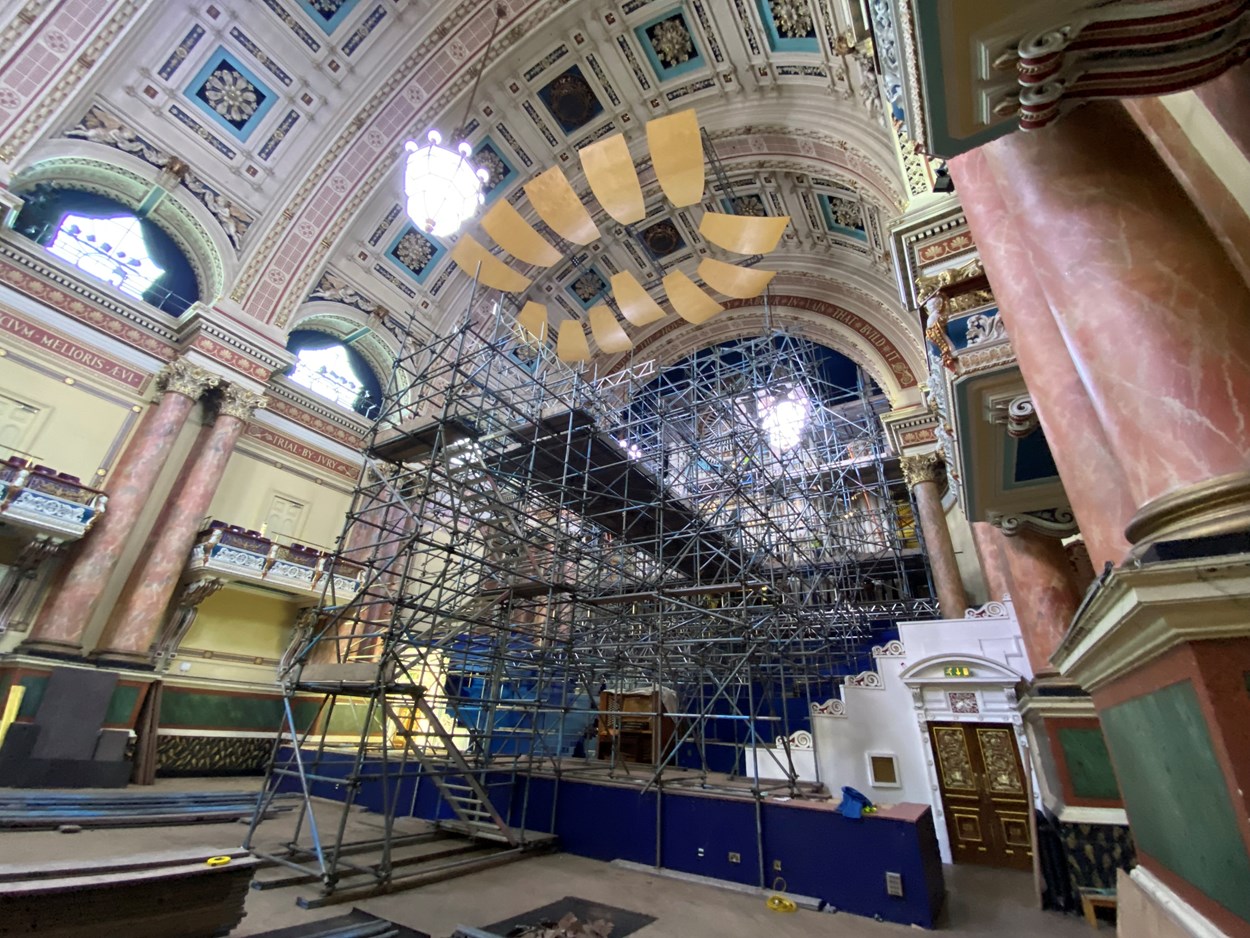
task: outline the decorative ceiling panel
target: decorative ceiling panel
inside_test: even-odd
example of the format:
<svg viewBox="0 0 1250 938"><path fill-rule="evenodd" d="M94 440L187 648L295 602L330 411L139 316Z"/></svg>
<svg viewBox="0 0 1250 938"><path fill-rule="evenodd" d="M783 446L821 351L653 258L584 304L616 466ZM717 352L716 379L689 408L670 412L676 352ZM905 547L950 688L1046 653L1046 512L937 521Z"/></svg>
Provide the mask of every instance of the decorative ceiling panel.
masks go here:
<svg viewBox="0 0 1250 938"><path fill-rule="evenodd" d="M677 78L702 68L705 62L683 10L679 6L634 28L634 33L655 75L662 83Z"/></svg>

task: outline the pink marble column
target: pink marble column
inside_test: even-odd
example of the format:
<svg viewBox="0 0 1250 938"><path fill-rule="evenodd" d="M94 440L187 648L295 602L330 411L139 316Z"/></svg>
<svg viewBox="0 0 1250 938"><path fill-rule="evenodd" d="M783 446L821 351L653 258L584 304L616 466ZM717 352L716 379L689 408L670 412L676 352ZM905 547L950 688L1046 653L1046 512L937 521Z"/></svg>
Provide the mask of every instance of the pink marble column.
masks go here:
<svg viewBox="0 0 1250 938"><path fill-rule="evenodd" d="M1115 102L1090 103L1039 132L1009 134L982 149L1015 213L1022 233L1032 243L1037 276L1108 440L1118 456L1137 509L1128 539L1143 543L1160 537L1241 529L1250 522L1250 291L1191 201L1123 107Z"/></svg>
<svg viewBox="0 0 1250 938"><path fill-rule="evenodd" d="M197 398L220 379L180 359L165 367L156 382L163 394L156 406L149 409L107 484L108 507L57 580L28 638L18 647L21 652L78 655L82 652L82 637L150 493Z"/></svg>
<svg viewBox="0 0 1250 938"><path fill-rule="evenodd" d="M1070 626L1082 597L1061 539L1046 536L1024 528L1009 537L998 531L998 538L1010 575L1013 604L1029 659L1036 676L1056 672L1049 660Z"/></svg>
<svg viewBox="0 0 1250 938"><path fill-rule="evenodd" d="M1011 593L1010 580L1005 558L999 542L1000 534L992 525L986 522L976 522L971 524L972 538L986 585L990 601L1001 601Z"/></svg>
<svg viewBox="0 0 1250 938"><path fill-rule="evenodd" d="M950 168L1013 349L1078 524L1084 536L1095 566L1100 569L1108 560L1118 564L1131 548L1123 532L1134 515L1135 505L1124 474L1055 321L1053 313L1035 273L1035 250L1021 230L1021 222L981 148L952 160Z"/></svg>
<svg viewBox="0 0 1250 938"><path fill-rule="evenodd" d="M917 512L942 617L949 619L963 618L968 606L968 599L959 571L938 484L942 474L942 461L937 453L900 458L900 463L907 482L915 498Z"/></svg>
<svg viewBox="0 0 1250 938"><path fill-rule="evenodd" d="M1139 98L1123 101L1125 107L1198 209L1246 283L1250 285L1250 218L1228 188L1233 180L1222 178L1195 145L1194 141L1159 98ZM1250 112L1245 119L1250 125Z"/></svg>
<svg viewBox="0 0 1250 938"><path fill-rule="evenodd" d="M159 632L169 603L190 555L200 525L207 512L237 441L255 408L263 405L263 397L233 386L226 386L215 420L207 427L186 473L149 538L143 556L134 569L92 656L102 660L131 664L151 664L150 649Z"/></svg>

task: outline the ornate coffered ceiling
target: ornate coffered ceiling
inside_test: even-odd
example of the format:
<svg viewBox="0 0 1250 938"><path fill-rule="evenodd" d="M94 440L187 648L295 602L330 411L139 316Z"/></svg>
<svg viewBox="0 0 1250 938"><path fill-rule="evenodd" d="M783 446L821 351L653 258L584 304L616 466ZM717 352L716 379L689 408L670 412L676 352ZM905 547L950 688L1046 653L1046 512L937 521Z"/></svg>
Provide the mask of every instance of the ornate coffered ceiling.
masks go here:
<svg viewBox="0 0 1250 938"><path fill-rule="evenodd" d="M589 193L576 156L578 146L624 132L637 163L649 212L629 231L602 214L595 219L605 236L546 271L535 269L530 293L559 317L582 317L613 273L628 270L649 286L674 267L691 274L709 248L697 231L703 210L791 216L794 222L766 266L780 270L773 293L802 299L809 322L829 318L828 342L839 341L879 372L900 377L880 352L895 348L911 374L924 370L918 324L901 312L891 270L888 226L916 188L904 173L859 0L506 0L506 14L467 125L477 159L490 173L488 200L506 199L541 229L520 187L542 169L561 165L583 197ZM447 133L458 122L493 22L494 0L241 0L175 4L105 0L101 17L128 5L133 12L86 81L67 86L39 132L6 155L17 188L55 159L90 156L172 192L222 255L222 306L268 335L335 303L355 310L347 318L402 319L410 310L433 328L463 315L470 284L447 258L452 245L414 230L401 210L399 155L404 141L435 125ZM642 129L649 119L694 107L717 161L700 206L674 210L663 198L650 167ZM835 308L871 328L860 331L825 315ZM183 168L171 179L170 160Z"/></svg>

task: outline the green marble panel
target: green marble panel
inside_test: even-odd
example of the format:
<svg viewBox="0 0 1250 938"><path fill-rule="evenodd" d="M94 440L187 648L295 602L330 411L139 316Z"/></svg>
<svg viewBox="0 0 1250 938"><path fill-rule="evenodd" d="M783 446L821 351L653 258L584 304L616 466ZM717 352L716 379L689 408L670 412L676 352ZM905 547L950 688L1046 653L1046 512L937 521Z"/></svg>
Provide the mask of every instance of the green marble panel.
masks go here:
<svg viewBox="0 0 1250 938"><path fill-rule="evenodd" d="M1101 718L1108 747L1113 757L1137 848L1243 919L1250 919L1250 856L1243 841L1226 780L1213 752L1211 736L1192 683L1186 680L1102 711Z"/></svg>
<svg viewBox="0 0 1250 938"><path fill-rule="evenodd" d="M1057 733L1067 766L1073 794L1079 798L1101 800L1118 800L1120 795L1109 754L1101 730L1095 727L1062 727Z"/></svg>
<svg viewBox="0 0 1250 938"><path fill-rule="evenodd" d="M283 705L281 697L275 696L209 693L167 686L162 697L160 719L160 727L171 729L202 728L220 730L258 731L276 733L283 722ZM294 700L293 708L297 724L302 728L315 714L317 703L311 700Z"/></svg>

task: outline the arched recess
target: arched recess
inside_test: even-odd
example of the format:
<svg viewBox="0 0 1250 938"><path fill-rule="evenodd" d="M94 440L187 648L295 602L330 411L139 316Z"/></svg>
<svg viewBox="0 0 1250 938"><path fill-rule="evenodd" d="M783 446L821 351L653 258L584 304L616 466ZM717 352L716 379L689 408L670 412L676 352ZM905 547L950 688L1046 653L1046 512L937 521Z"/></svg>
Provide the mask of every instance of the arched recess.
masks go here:
<svg viewBox="0 0 1250 938"><path fill-rule="evenodd" d="M57 141L60 145L53 153L46 146L35 153L30 164L15 174L10 188L19 195L40 185L93 193L113 199L137 211L153 195L161 174L160 170L128 154L86 141ZM233 248L219 225L202 206L176 189L167 189L145 216L167 233L186 257L196 277L201 298L207 303L220 296L238 271Z"/></svg>
<svg viewBox="0 0 1250 938"><path fill-rule="evenodd" d="M843 354L862 367L877 383L895 408L920 401L919 383L923 374L911 360L918 356L905 354L867 320L832 304L810 298L783 296L772 298L768 314L760 300L735 301L738 305L726 304L726 311L698 327L680 320L670 323L642 339L634 349L633 356L653 357L661 368L685 357L701 348L747 336L760 335L767 327L784 328ZM617 359L611 367L620 366L626 359Z"/></svg>
<svg viewBox="0 0 1250 938"><path fill-rule="evenodd" d="M320 332L341 340L363 329L369 329L367 333L353 340L351 347L360 354L374 375L382 389L386 389L392 372L395 357L400 349L398 340L378 324L378 319L350 305L327 301L312 301L301 306L289 325L289 331L308 330Z"/></svg>

